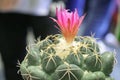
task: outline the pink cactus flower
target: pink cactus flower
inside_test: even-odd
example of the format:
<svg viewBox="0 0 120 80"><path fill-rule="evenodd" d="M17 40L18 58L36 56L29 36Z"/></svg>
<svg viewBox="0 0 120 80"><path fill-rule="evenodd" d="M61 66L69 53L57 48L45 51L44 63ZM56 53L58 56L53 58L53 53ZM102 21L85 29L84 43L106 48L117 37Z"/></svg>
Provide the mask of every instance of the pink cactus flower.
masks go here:
<svg viewBox="0 0 120 80"><path fill-rule="evenodd" d="M79 17L78 12L75 8L75 11L73 12L69 12L69 10L63 9L61 8L59 11L57 7L56 12L57 20L52 18L54 22L55 21L58 25L60 27L56 27L61 31L61 33L64 37L67 43L73 43L71 42L75 39L74 38L78 32L80 24L82 23L84 16Z"/></svg>

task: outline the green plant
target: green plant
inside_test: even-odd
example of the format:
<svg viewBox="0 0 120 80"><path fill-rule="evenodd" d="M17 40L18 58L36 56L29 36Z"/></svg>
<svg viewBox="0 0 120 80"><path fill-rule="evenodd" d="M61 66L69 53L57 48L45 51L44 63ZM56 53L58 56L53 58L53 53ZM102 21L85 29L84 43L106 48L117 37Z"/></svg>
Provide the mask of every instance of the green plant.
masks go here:
<svg viewBox="0 0 120 80"><path fill-rule="evenodd" d="M107 78L112 71L115 59L114 54L111 52L105 52L102 54L100 54L99 48L94 38L87 36L84 37L78 36L77 35L72 43L68 45L65 41L63 36L59 34L55 34L57 35L51 35L49 36L45 39L41 41L38 41L34 44L28 47L27 48L27 54L20 66L20 70L22 75L25 80L106 80L108 79L104 79ZM111 79L113 78L109 79L108 80L113 80Z"/></svg>
<svg viewBox="0 0 120 80"><path fill-rule="evenodd" d="M21 74L25 80L113 80L110 76L110 74L112 71L114 65L115 59L114 53L110 52L105 52L101 54L97 43L95 38L88 36L77 36L74 34L78 33L73 31L77 31L79 25L74 25L75 26L73 27L71 25L71 28L67 28L62 26L60 29L61 29L62 35L60 34L51 35L47 37L43 40L39 40L35 42L36 43L27 47L27 54L26 56L20 65L20 70ZM74 16L75 17L76 12L75 10ZM69 21L70 21L68 17L68 22L70 25ZM82 22L78 19L80 22L80 23ZM74 19L73 22L75 22ZM80 24L78 23L77 23L75 24ZM76 28L74 28L75 27L76 26Z"/></svg>

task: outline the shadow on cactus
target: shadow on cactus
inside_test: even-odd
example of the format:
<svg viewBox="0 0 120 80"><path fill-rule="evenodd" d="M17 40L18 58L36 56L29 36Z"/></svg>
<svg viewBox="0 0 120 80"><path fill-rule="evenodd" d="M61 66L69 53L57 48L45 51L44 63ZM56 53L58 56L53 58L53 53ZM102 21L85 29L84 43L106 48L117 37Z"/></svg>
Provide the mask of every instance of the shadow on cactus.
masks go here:
<svg viewBox="0 0 120 80"><path fill-rule="evenodd" d="M61 32L61 34L50 35L43 40L39 40L34 44L28 47L27 48L27 54L26 56L20 65L20 70L21 74L25 80L114 80L114 79L110 77L110 73L111 73L114 66L115 60L115 58L114 53L110 52L105 52L101 54L99 50L99 47L97 43L95 38L88 36L76 36L78 29L84 18L84 16L80 17L79 18L77 10L73 11L75 12L69 12L68 10L60 8L62 9L58 10L60 9L56 9L57 20L52 18L53 22L54 20L58 25L58 27L57 27Z"/></svg>

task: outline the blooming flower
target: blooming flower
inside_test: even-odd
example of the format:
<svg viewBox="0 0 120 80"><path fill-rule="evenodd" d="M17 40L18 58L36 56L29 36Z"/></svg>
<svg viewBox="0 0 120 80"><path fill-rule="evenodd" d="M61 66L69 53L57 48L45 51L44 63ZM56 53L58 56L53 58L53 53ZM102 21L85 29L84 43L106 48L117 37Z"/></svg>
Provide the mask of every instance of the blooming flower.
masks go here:
<svg viewBox="0 0 120 80"><path fill-rule="evenodd" d="M75 8L75 11L73 12L69 12L69 10L63 9L61 8L59 11L57 7L56 12L57 19L53 19L52 17L53 21L55 21L57 23L59 27L57 28L59 28L67 43L71 43L74 39L74 38L78 32L79 28L80 25L83 20L84 16L80 17L79 18L78 12Z"/></svg>

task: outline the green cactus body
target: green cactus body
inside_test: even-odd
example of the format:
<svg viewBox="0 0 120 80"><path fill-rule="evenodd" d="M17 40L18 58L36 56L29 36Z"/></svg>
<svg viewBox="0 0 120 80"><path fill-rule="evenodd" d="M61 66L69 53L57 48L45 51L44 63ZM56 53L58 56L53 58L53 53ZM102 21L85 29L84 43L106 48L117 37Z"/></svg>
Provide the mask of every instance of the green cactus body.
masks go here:
<svg viewBox="0 0 120 80"><path fill-rule="evenodd" d="M55 72L58 77L57 76L58 79L56 80L80 80L83 75L83 70L78 67L77 65L65 63L65 64L60 65L56 70ZM55 75L54 77L56 77Z"/></svg>
<svg viewBox="0 0 120 80"><path fill-rule="evenodd" d="M114 80L114 79L110 77L106 77L105 80Z"/></svg>
<svg viewBox="0 0 120 80"><path fill-rule="evenodd" d="M110 76L108 75L112 72L114 63L115 63L115 60L114 53L110 52L105 52L101 55L102 57L102 69L101 70L106 74L104 75Z"/></svg>
<svg viewBox="0 0 120 80"><path fill-rule="evenodd" d="M105 80L105 76L103 72L99 71L95 71L97 72L85 72L85 73L81 80Z"/></svg>
<svg viewBox="0 0 120 80"><path fill-rule="evenodd" d="M51 35L45 38L44 40L38 41L34 44L28 47L27 48L27 54L23 61L20 65L20 70L21 74L25 80L110 80L113 78L106 78L112 71L113 65L114 67L114 62L115 60L114 55L109 52L101 54L100 53L98 45L95 40L94 38L86 36L85 37L77 36L75 38L71 44L69 44L65 41L64 37L60 34L55 34L57 35ZM105 58L108 57L107 59Z"/></svg>

